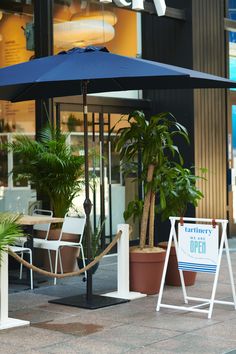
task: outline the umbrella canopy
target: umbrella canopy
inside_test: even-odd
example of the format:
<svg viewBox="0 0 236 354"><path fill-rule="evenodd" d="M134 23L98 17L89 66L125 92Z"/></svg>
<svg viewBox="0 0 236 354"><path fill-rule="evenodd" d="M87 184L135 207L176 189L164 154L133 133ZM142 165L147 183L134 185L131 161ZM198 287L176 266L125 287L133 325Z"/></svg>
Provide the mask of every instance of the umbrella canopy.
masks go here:
<svg viewBox="0 0 236 354"><path fill-rule="evenodd" d="M88 79L87 92L90 93L138 89L205 88L236 88L236 82L220 77L196 71L170 65L141 59L131 58L110 53L103 47L89 47L85 48L76 48L66 52L62 52L57 55L42 58L0 69L0 99L7 100L14 102L35 99L40 99L73 95L79 95L83 93L82 83Z"/></svg>

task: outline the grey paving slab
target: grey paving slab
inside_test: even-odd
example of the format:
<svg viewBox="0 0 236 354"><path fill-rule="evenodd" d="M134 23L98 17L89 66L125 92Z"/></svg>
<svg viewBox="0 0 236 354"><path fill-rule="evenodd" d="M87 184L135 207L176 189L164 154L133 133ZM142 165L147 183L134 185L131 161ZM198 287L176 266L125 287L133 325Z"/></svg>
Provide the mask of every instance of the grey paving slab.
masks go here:
<svg viewBox="0 0 236 354"><path fill-rule="evenodd" d="M149 327L170 330L174 330L182 332L187 332L195 330L201 328L201 329L212 325L218 323L218 321L213 319L208 320L206 316L193 313L187 313L178 311L180 312L164 313L161 317L158 311L149 318L142 321L142 326Z"/></svg>
<svg viewBox="0 0 236 354"><path fill-rule="evenodd" d="M13 311L18 310L25 308L30 308L34 306L40 306L38 305L43 304L52 298L48 296L40 294L38 295L36 294L32 291L22 291L24 292L14 293L9 295L9 312Z"/></svg>
<svg viewBox="0 0 236 354"><path fill-rule="evenodd" d="M193 333L199 336L201 331L201 335L207 338L207 337L212 339L215 338L215 339L219 338L227 340L234 340L235 342L235 349L236 347L236 319L228 319L226 320L208 327L205 327L200 330L197 330Z"/></svg>
<svg viewBox="0 0 236 354"><path fill-rule="evenodd" d="M7 345L11 348L18 347L20 347L22 351L24 350L37 349L42 346L49 345L53 345L57 343L60 343L67 340L68 342L68 336L62 333L58 332L54 332L47 330L33 327L32 325L28 327L22 327L6 330L1 331L1 345Z"/></svg>
<svg viewBox="0 0 236 354"><path fill-rule="evenodd" d="M24 348L20 349L20 346L18 342L18 345L8 345L11 343L6 344L1 342L0 347L0 354L16 354L23 353L23 350L27 350L27 348Z"/></svg>
<svg viewBox="0 0 236 354"><path fill-rule="evenodd" d="M48 311L37 308L31 308L24 309L11 312L10 316L14 318L23 320L30 321L31 324L35 323L48 321L52 321L56 319L65 318L65 313L56 312ZM67 314L66 318L71 317L74 315L72 314Z"/></svg>
<svg viewBox="0 0 236 354"><path fill-rule="evenodd" d="M42 347L36 351L35 349L33 350L24 352L24 354L37 354L41 353L56 354L110 354L118 354L127 353L126 346L123 347L119 345L108 343L104 343L97 340L90 339L86 340L80 339L77 341L73 339L72 340L54 345L46 346Z"/></svg>
<svg viewBox="0 0 236 354"><path fill-rule="evenodd" d="M105 330L101 333L97 333L81 339L75 338L69 342L72 345L79 345L82 352L95 353L95 348L100 354L100 347L109 350L108 353L113 353L112 348L115 347L120 350L119 353L124 353L132 349L141 347L147 344L151 344L157 341L165 339L170 337L174 337L180 333L174 331L145 328L141 326L124 325L107 330ZM102 351L105 353L108 351Z"/></svg>
<svg viewBox="0 0 236 354"><path fill-rule="evenodd" d="M101 327L100 330L108 328L108 329L120 326L124 323L115 321L112 317L108 319L101 318L100 313L96 311L92 311L84 313L83 314L82 310L80 314L72 314L65 316L64 312L60 317L56 317L49 321L39 321L35 322L35 326L39 326L44 327L50 330L59 331L65 333L62 331L68 332L67 328L71 327L71 333L73 333L75 327L82 327L91 326L95 325Z"/></svg>
<svg viewBox="0 0 236 354"><path fill-rule="evenodd" d="M113 306L114 307L109 307L102 309L97 312L97 316L98 316L103 319L125 323L141 322L145 319L148 319L153 312L153 306L145 307L145 312L144 309L144 303L146 302L138 301L134 301L125 304Z"/></svg>
<svg viewBox="0 0 236 354"><path fill-rule="evenodd" d="M223 354L225 351L234 349L234 341L225 340L219 337L217 340L208 340L210 339L203 336L199 336L188 334L184 334L167 340L157 342L153 344L144 346L143 348L136 348L138 349L128 351L128 353L147 354L174 354L172 353L179 354Z"/></svg>
<svg viewBox="0 0 236 354"><path fill-rule="evenodd" d="M58 313L63 313L65 316L73 314L74 315L86 313L87 315L88 311L87 310L80 308L75 307L67 306L56 304L46 302L46 303L39 305L38 308L44 310L42 311L46 311Z"/></svg>

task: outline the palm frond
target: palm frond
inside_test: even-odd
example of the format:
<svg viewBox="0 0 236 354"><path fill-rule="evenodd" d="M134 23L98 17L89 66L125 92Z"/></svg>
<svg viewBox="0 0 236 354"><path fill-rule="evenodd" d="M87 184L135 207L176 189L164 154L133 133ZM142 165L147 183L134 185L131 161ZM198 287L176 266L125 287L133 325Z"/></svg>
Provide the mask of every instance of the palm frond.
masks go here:
<svg viewBox="0 0 236 354"><path fill-rule="evenodd" d="M3 212L1 213L0 214L0 258L3 251L6 251L8 245L10 245L14 244L15 240L20 237L24 236L24 233L21 227L17 222L20 219L21 215L17 214L12 214L4 212Z"/></svg>
<svg viewBox="0 0 236 354"><path fill-rule="evenodd" d="M14 165L12 172L14 176L17 180L29 180L39 192L48 196L50 200L51 206L54 210L54 216L63 217L67 211L73 197L78 194L82 187L82 178L84 174L84 156L78 156L67 142L68 135L63 133L58 129L47 126L39 133L39 140L35 141L24 135L19 135L15 137L15 141L7 147L15 154L19 154L20 159L24 162Z"/></svg>

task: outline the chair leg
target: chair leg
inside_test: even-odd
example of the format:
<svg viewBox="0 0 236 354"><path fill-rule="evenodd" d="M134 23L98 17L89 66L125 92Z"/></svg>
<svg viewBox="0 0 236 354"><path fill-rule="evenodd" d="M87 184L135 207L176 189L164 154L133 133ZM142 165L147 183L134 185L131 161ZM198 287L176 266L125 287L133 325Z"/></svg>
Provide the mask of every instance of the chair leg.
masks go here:
<svg viewBox="0 0 236 354"><path fill-rule="evenodd" d="M34 270L30 269L30 278L31 286L31 290L33 290L33 271ZM31 249L29 253L30 257L30 263L32 266L32 253Z"/></svg>
<svg viewBox="0 0 236 354"><path fill-rule="evenodd" d="M22 279L23 265L24 264L20 263L20 270L19 279ZM21 258L23 258L23 252L21 252L20 255Z"/></svg>
<svg viewBox="0 0 236 354"><path fill-rule="evenodd" d="M55 274L57 274L58 259L58 255L59 251L57 248L55 256ZM54 285L56 285L57 278L54 278Z"/></svg>
<svg viewBox="0 0 236 354"><path fill-rule="evenodd" d="M51 256L51 252L48 248L48 255L49 259L50 271L53 272L52 261Z"/></svg>
<svg viewBox="0 0 236 354"><path fill-rule="evenodd" d="M62 261L60 247L59 249L59 262L60 266L61 274L63 274L63 270Z"/></svg>

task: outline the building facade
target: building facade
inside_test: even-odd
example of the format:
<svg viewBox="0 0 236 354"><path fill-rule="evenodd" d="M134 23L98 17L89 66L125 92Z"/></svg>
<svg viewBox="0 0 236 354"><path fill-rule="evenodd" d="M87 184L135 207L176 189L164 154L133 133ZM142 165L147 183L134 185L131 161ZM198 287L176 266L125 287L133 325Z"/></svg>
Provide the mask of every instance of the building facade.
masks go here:
<svg viewBox="0 0 236 354"><path fill-rule="evenodd" d="M9 65L57 53L75 46L104 45L111 51L118 54L149 59L202 71L216 75L234 78L236 70L234 66L236 54L234 47L236 39L235 31L236 5L234 0L165 0L167 6L165 16L158 16L156 2L134 0L129 2L124 0L107 2L84 0L2 0L0 6L0 68ZM190 135L191 144L184 148L184 156L187 166L194 166L207 168L207 181L200 181L200 187L205 197L196 209L196 215L213 218L230 218L230 233L233 235L236 221L234 155L236 150L236 124L234 124L236 111L236 97L234 91L217 89L199 90L154 90L125 92L94 95L89 96L89 113L90 145L95 147L107 157L100 165L92 166L98 177L105 176L97 194L93 196L96 207L95 220L97 214L107 218L106 235L111 237L128 201L136 192L137 187L128 179L124 180L119 168L121 162L111 148L111 138L108 133L110 128L122 115L126 115L135 108L144 109L148 114L163 111L169 111L175 115L178 121L186 126ZM61 126L62 130L71 132L71 144L81 144L83 133L81 97L68 97L48 101L26 102L16 104L0 101L0 128L2 141L13 138L15 133L22 132L33 135L38 132L50 116L53 123ZM30 201L34 203L36 197L29 186L18 185L9 173L13 164L18 162L14 158L2 150L0 166L0 209L12 209L16 199L19 209L27 209ZM115 202L119 196L119 207Z"/></svg>

